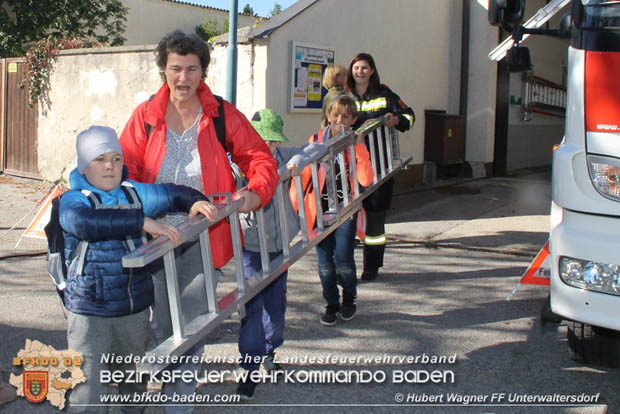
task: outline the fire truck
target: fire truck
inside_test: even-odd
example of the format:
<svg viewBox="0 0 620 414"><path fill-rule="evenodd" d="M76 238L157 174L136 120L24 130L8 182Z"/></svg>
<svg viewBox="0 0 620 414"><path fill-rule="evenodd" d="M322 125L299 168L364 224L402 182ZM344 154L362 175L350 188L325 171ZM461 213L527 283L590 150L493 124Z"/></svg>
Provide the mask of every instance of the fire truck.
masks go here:
<svg viewBox="0 0 620 414"><path fill-rule="evenodd" d="M521 25L526 0L489 0L489 22L510 32L512 45L506 52L507 65L511 71L527 70L530 64L527 48L518 45L526 34L536 34L569 37L566 117L564 138L553 154L552 181L552 197L550 217L550 255L551 265L550 296L551 310L566 321L569 356L579 362L617 368L620 361L620 1L590 0L553 0L546 5L548 13L570 4L570 12L563 17L559 29L553 30L541 28L543 22Z"/></svg>

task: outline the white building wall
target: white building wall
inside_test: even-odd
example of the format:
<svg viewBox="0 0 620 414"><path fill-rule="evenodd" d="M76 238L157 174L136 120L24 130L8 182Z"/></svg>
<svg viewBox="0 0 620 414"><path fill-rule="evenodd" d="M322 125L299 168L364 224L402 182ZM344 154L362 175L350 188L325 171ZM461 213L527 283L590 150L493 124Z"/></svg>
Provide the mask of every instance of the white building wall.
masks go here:
<svg viewBox="0 0 620 414"><path fill-rule="evenodd" d="M42 177L52 181L67 175L75 165L75 140L76 134L92 125L104 125L112 127L120 134L134 107L155 92L162 83L159 72L155 64L152 50L121 53L100 53L112 50L127 50L118 48L84 50L77 54L62 53L54 64L54 69L50 77L49 99L51 106L47 107L41 103L38 124L38 164Z"/></svg>
<svg viewBox="0 0 620 414"><path fill-rule="evenodd" d="M460 91L461 3L450 0L423 1L391 0L390 6L370 0L321 0L276 30L267 38L239 45L237 106L249 118L258 109L269 107L283 114L285 135L294 143L301 144L319 128L320 114L289 113L290 57L291 40L327 46L335 49L337 63L347 66L352 55L363 51L375 56L382 82L390 86L416 112L417 120L413 130L401 135L401 153L412 156L414 165L422 165L424 150L424 109L444 109L451 113L458 113ZM111 48L100 50L63 52L56 63L51 81L50 99L53 106L39 115L39 167L44 178L55 180L75 156L74 144L76 133L94 123L108 125L120 132L134 107L157 90L162 82L154 61L153 46L144 48ZM494 64L489 64L486 58L493 29L486 22L486 12L479 11L476 21L472 16L469 99L470 116L474 122L468 122L466 159L483 162L492 162L494 94L495 89ZM215 93L225 96L227 47L215 46L206 82ZM348 10L350 16L346 19L333 10ZM475 26L483 27L478 35ZM476 46L480 38L486 43Z"/></svg>
<svg viewBox="0 0 620 414"><path fill-rule="evenodd" d="M224 21L228 20L228 11L160 0L122 0L123 4L130 9L127 15L125 38L127 39L124 44L129 46L134 45L144 45L157 44L163 35L176 29L181 29L187 33L194 32L196 26L200 24L206 19L217 18L221 29ZM238 15L238 27L253 25L257 18L246 15Z"/></svg>
<svg viewBox="0 0 620 414"><path fill-rule="evenodd" d="M239 44L237 48L237 86L236 107L250 119L254 111L254 91L256 87L254 83L253 70L252 66L254 61L252 44ZM213 93L226 97L228 51L226 47L216 46L211 53L211 61L207 75L207 82Z"/></svg>
<svg viewBox="0 0 620 414"><path fill-rule="evenodd" d="M63 52L59 55L50 78L49 106L41 103L38 124L38 166L43 178L52 181L67 175L75 166L75 140L76 134L92 125L105 125L113 128L120 134L135 107L140 103L146 100L164 84L155 61L153 47L119 47L117 48L91 49ZM214 52L207 76L206 82L215 93L225 96L226 57ZM251 47L240 45L239 61L243 68L239 72L238 87L250 91L252 90L250 65ZM237 104L246 114L250 113L251 99L241 99Z"/></svg>
<svg viewBox="0 0 620 414"><path fill-rule="evenodd" d="M472 164L474 177L484 175L483 165L493 161L495 129L495 109L497 74L497 64L487 58L488 53L497 45L498 29L488 24L487 2L482 0L470 1L470 24L468 96L468 104L466 134L466 160Z"/></svg>
<svg viewBox="0 0 620 414"><path fill-rule="evenodd" d="M460 3L453 0L416 1L406 0L391 0L387 3L370 0L321 0L272 33L268 40L269 47L267 59L261 63L267 65L262 69L255 65L255 78L266 72L265 105L283 114L285 135L295 143L302 143L320 127L320 114L289 113L290 57L291 40L325 46L335 49L335 63L346 66L353 55L359 52L368 52L374 57L382 81L397 93L416 113L417 120L413 130L401 135L401 153L413 156L413 164L422 164L424 148L424 109L440 109L453 110L459 106L458 75L460 68L460 41L461 26L460 21L461 12Z"/></svg>

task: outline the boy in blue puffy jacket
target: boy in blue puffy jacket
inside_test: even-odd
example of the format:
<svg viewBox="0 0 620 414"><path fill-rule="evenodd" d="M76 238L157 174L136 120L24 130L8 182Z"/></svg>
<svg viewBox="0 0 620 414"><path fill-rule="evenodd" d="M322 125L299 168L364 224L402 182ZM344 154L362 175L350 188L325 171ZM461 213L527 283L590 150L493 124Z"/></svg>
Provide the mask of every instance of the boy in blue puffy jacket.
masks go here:
<svg viewBox="0 0 620 414"><path fill-rule="evenodd" d="M109 127L93 126L77 135L76 143L78 167L70 173L71 190L60 199L60 223L65 233L65 255L67 263L67 278L63 303L68 311L68 347L83 354L83 370L87 381L74 389L69 397L71 412L105 412L107 408L82 405L101 404L100 395L112 392L100 380L100 370L135 370L135 364L118 364L106 367L101 362L103 354L129 355L140 356L144 355L149 337L149 308L153 301L153 287L151 275L146 269L123 269L121 259L133 249L141 246L143 231L155 236L164 235L177 244L180 240L180 233L175 227L155 221L152 217L156 217L168 211L186 211L190 218L200 213L213 220L218 210L198 191L187 187L170 184L146 184L125 180L128 170L123 166L122 150L115 131ZM121 383L118 387L119 393L128 394L146 392L145 384ZM121 412L141 412L145 407L121 407ZM134 201L132 194L138 195Z"/></svg>

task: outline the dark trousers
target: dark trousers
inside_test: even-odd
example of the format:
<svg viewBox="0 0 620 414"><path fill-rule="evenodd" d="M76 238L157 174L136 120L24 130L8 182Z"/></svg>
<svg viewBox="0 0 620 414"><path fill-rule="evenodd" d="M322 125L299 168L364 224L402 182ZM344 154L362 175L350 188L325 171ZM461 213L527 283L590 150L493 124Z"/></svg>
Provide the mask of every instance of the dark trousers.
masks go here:
<svg viewBox="0 0 620 414"><path fill-rule="evenodd" d="M375 270L383 266L383 262L385 247L385 223L386 211L367 211L367 220L364 244L363 257L363 262L364 270Z"/></svg>
<svg viewBox="0 0 620 414"><path fill-rule="evenodd" d="M259 369L260 364L247 362L246 357L261 357L274 350L284 342L283 335L285 324L287 278L288 271L285 271L275 280L249 301L245 304L246 315L242 320L239 334L238 347L242 358L241 367L247 370L253 371ZM244 273L246 278L253 276L256 272L262 269L260 253L244 250L243 255ZM270 261L280 255L281 251L276 253L270 253Z"/></svg>
<svg viewBox="0 0 620 414"><path fill-rule="evenodd" d="M385 226L386 214L390 207L392 198L394 180L390 179L378 188L374 193L364 200L363 204L367 215L367 219L364 244L364 271L375 271L383 266L383 260L386 240L385 235Z"/></svg>

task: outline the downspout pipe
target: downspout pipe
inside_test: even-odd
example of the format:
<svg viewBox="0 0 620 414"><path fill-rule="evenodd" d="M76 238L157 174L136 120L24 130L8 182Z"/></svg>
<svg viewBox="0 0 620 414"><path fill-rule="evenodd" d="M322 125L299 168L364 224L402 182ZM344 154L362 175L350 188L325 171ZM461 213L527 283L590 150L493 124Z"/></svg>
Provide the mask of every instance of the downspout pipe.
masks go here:
<svg viewBox="0 0 620 414"><path fill-rule="evenodd" d="M230 102L231 104L236 105L236 98L237 90L236 92L237 78L237 28L238 6L238 0L230 0L229 23L229 34L228 49L227 72L226 95L226 100Z"/></svg>
<svg viewBox="0 0 620 414"><path fill-rule="evenodd" d="M462 41L461 46L461 56L460 91L460 97L459 114L467 120L468 100L468 88L469 66L469 59L470 49L469 45L470 41L470 0L462 0L462 33L461 37Z"/></svg>

